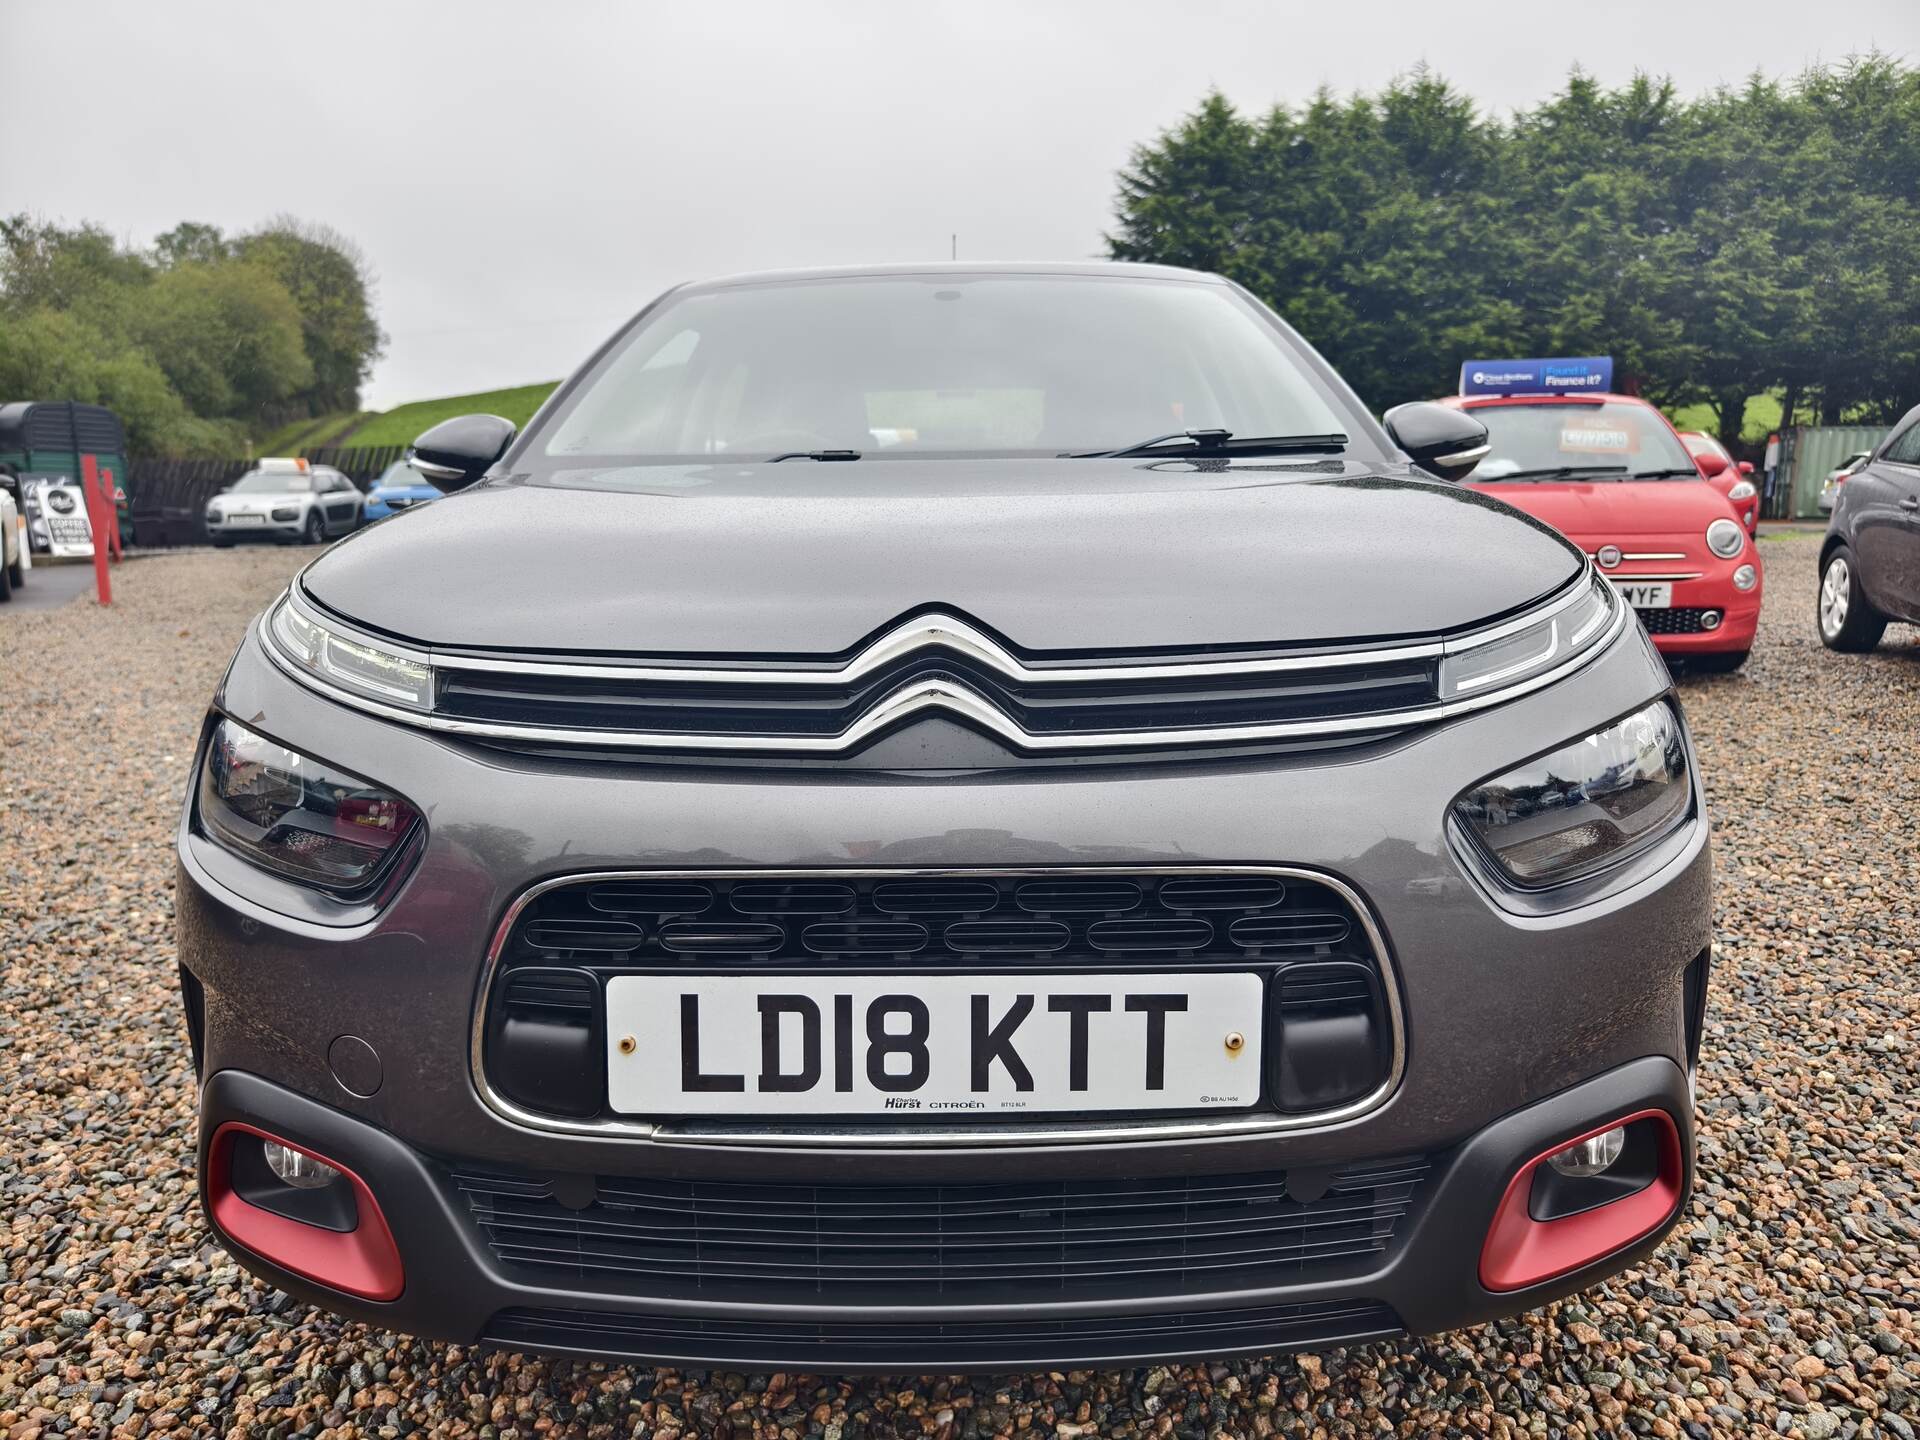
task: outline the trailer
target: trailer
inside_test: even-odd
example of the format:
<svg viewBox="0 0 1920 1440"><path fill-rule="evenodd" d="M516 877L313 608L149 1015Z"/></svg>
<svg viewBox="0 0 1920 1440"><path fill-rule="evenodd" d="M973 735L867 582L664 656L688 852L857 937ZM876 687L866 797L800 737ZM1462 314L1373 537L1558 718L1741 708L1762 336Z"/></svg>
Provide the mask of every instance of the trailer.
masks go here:
<svg viewBox="0 0 1920 1440"><path fill-rule="evenodd" d="M11 476L11 488L27 522L29 544L35 553L83 557L92 555L93 539L81 483L82 456L93 455L101 472L112 474L116 493L117 522L122 546L133 542L125 432L119 418L106 407L70 401L19 401L0 404L0 476Z"/></svg>

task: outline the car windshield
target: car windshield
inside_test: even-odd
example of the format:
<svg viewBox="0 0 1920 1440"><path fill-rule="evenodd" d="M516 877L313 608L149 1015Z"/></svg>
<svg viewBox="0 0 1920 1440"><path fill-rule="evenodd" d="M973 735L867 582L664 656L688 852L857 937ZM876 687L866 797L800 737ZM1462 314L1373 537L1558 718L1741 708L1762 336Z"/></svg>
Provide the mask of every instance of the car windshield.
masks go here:
<svg viewBox="0 0 1920 1440"><path fill-rule="evenodd" d="M757 282L670 297L601 360L545 430L545 454L636 462L735 459L1056 455L1122 449L1162 435L1218 428L1239 437L1336 436L1351 429L1344 404L1260 312L1224 284L1128 277L947 274Z"/></svg>
<svg viewBox="0 0 1920 1440"><path fill-rule="evenodd" d="M306 493L313 488L311 476L297 472L281 471L253 471L243 476L229 487L229 492L238 494L289 493Z"/></svg>
<svg viewBox="0 0 1920 1440"><path fill-rule="evenodd" d="M1614 401L1478 406L1471 413L1488 427L1491 450L1472 473L1474 481L1516 481L1567 478L1603 480L1611 478L1697 478L1699 473L1685 447L1657 413L1643 405Z"/></svg>

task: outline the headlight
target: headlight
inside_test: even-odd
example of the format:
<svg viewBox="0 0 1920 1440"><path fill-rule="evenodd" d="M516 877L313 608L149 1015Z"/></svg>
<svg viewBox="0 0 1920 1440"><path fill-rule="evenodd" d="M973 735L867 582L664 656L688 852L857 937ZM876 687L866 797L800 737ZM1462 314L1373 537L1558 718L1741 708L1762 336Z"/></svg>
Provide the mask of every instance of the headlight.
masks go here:
<svg viewBox="0 0 1920 1440"><path fill-rule="evenodd" d="M1728 493L1728 497L1731 502L1738 503L1754 499L1758 493L1755 486L1749 481L1744 479L1737 482Z"/></svg>
<svg viewBox="0 0 1920 1440"><path fill-rule="evenodd" d="M1596 576L1568 603L1515 632L1477 643L1471 637L1449 649L1440 664L1440 695L1444 701L1472 696L1489 686L1517 684L1531 672L1546 672L1596 644L1605 633L1616 602L1612 588Z"/></svg>
<svg viewBox="0 0 1920 1440"><path fill-rule="evenodd" d="M288 879L331 891L349 893L362 890L377 878L391 856L398 854L420 823L420 813L406 800L366 781L288 749L229 720L221 720L211 737L200 781L198 809L203 829L220 846Z"/></svg>
<svg viewBox="0 0 1920 1440"><path fill-rule="evenodd" d="M283 597L269 619L270 636L279 652L315 679L371 699L422 711L431 709L433 694L432 671L424 656L414 656L363 637L350 636L293 607L291 600Z"/></svg>
<svg viewBox="0 0 1920 1440"><path fill-rule="evenodd" d="M1745 534L1739 524L1730 518L1715 519L1707 528L1705 533L1706 543L1711 551L1722 558L1733 558L1740 554L1745 542Z"/></svg>
<svg viewBox="0 0 1920 1440"><path fill-rule="evenodd" d="M1670 705L1662 699L1616 723L1474 787L1454 802L1453 814L1507 879L1521 889L1538 889L1567 882L1615 865L1655 844L1681 824L1690 808L1691 792L1679 718Z"/></svg>

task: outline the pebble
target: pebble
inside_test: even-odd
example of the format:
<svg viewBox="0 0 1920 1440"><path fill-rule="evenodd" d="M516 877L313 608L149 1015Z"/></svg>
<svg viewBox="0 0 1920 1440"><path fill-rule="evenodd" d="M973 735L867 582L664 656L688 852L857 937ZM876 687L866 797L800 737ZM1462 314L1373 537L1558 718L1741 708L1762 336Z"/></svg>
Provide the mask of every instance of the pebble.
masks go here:
<svg viewBox="0 0 1920 1440"><path fill-rule="evenodd" d="M428 1434L466 1440L694 1440L1089 1440L1271 1440L1275 1437L1799 1436L1915 1440L1920 1398L1920 643L1898 625L1870 657L1830 655L1812 634L1816 538L1764 538L1768 600L1753 661L1735 676L1679 679L1705 773L1715 834L1717 948L1698 1101L1700 1179L1679 1227L1645 1264L1569 1302L1462 1332L1295 1356L1030 1375L857 1378L637 1370L420 1342L314 1312L240 1271L209 1238L194 1197L193 1091L173 975L172 846L189 755L211 691L243 627L312 551L246 548L135 558L118 569L110 612L84 599L52 612L0 612L0 711L5 797L0 811L0 1321L0 1435L216 1436L324 1440Z"/></svg>

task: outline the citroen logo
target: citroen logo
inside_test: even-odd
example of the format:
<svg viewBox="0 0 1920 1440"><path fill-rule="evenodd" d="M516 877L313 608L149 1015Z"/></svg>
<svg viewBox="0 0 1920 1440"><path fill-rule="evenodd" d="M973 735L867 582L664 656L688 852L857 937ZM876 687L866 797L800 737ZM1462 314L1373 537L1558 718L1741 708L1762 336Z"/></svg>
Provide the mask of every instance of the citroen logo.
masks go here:
<svg viewBox="0 0 1920 1440"><path fill-rule="evenodd" d="M1621 562L1622 553L1617 546L1609 544L1601 547L1596 553L1596 559L1600 567L1610 569L1616 567Z"/></svg>

